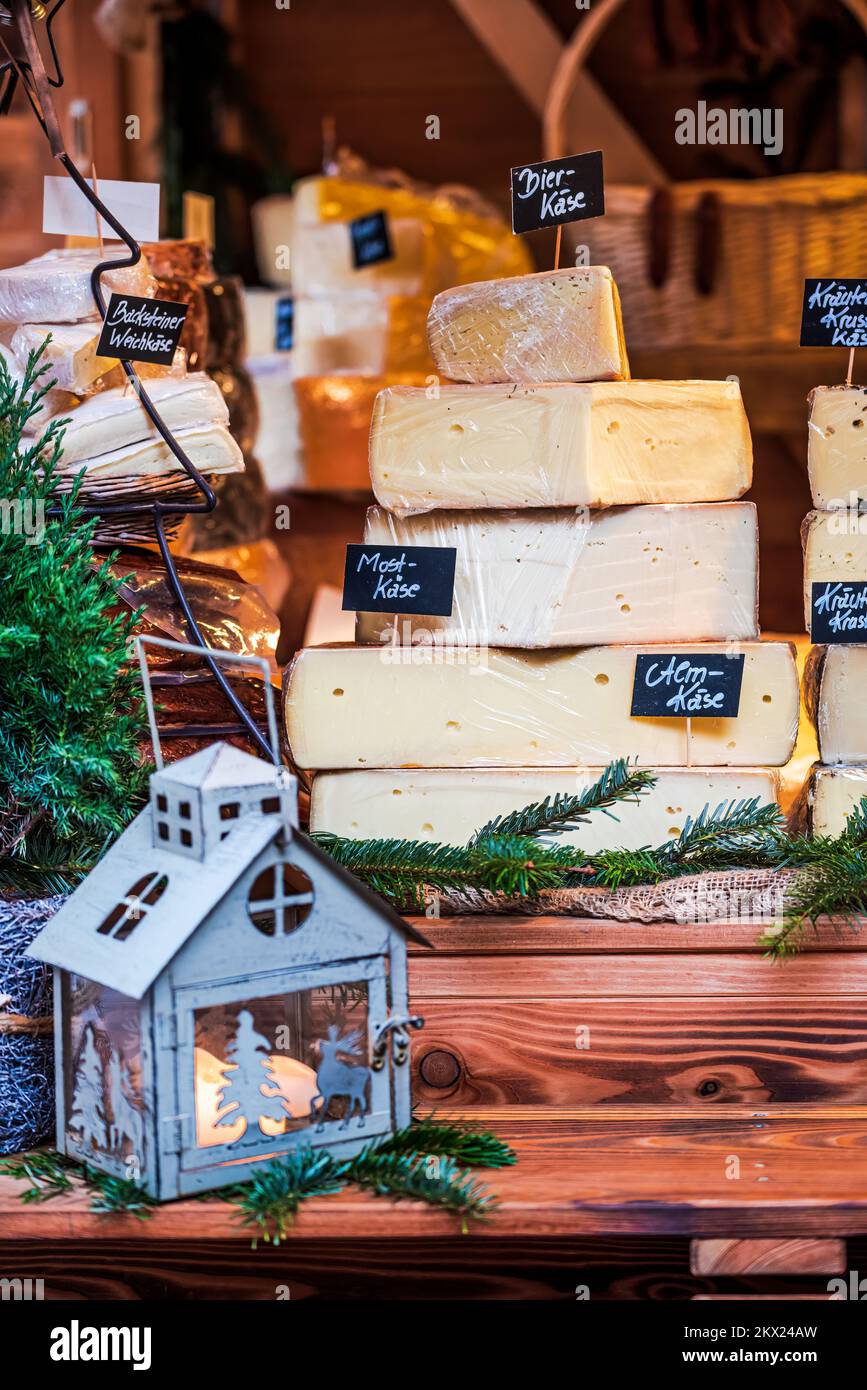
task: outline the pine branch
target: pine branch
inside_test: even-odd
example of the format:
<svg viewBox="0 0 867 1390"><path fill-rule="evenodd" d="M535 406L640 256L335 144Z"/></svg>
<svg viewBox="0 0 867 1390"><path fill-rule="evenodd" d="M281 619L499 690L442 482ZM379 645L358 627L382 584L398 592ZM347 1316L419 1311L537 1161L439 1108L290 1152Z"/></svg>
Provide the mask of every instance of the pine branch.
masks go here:
<svg viewBox="0 0 867 1390"><path fill-rule="evenodd" d="M31 1184L20 1195L20 1199L26 1204L40 1203L73 1190L74 1185L69 1171L76 1166L54 1150L37 1150L13 1159L0 1161L0 1174Z"/></svg>
<svg viewBox="0 0 867 1390"><path fill-rule="evenodd" d="M496 817L473 836L470 845L494 835L534 836L544 834L555 835L576 829L590 820L593 812L598 811L611 815L610 808L624 801L636 802L656 785L657 777L651 770L629 765L629 760L618 760L608 765L595 783L576 795L558 794L509 814Z"/></svg>
<svg viewBox="0 0 867 1390"><path fill-rule="evenodd" d="M157 1203L145 1190L133 1181L112 1176L85 1166L83 1170L84 1179L91 1192L90 1209L94 1214L129 1214L142 1221L150 1218Z"/></svg>
<svg viewBox="0 0 867 1390"><path fill-rule="evenodd" d="M326 1151L304 1146L290 1151L285 1158L272 1163L258 1172L247 1182L220 1190L218 1195L225 1201L233 1203L239 1207L241 1224L254 1228L253 1248L260 1236L266 1243L280 1244L292 1223L302 1202L311 1197L336 1194L346 1186L345 1164L337 1161Z"/></svg>
<svg viewBox="0 0 867 1390"><path fill-rule="evenodd" d="M378 1153L422 1153L449 1157L469 1167L482 1167L495 1169L513 1165L517 1160L514 1150L489 1131L473 1130L465 1120L442 1125L431 1115L398 1130L378 1145Z"/></svg>
<svg viewBox="0 0 867 1390"><path fill-rule="evenodd" d="M479 1181L463 1169L450 1157L408 1152L391 1153L380 1152L374 1144L347 1164L347 1176L356 1184L380 1196L386 1196L396 1200L422 1200L460 1215L464 1231L468 1218L487 1219L496 1209L496 1200Z"/></svg>

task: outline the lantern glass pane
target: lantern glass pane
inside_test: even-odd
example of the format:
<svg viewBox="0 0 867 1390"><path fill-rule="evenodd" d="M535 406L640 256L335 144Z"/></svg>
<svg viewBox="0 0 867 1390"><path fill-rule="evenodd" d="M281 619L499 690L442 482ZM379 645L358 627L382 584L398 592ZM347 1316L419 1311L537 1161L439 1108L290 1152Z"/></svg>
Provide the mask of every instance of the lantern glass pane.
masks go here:
<svg viewBox="0 0 867 1390"><path fill-rule="evenodd" d="M370 1107L370 1078L368 1050L368 983L362 982L322 986L291 993L261 997L195 1009L196 1134L198 1148L231 1144L246 1136L273 1137L316 1126L323 1119L345 1121L351 1111L356 1124ZM319 1113L324 1100L326 1111L324 1117Z"/></svg>
<svg viewBox="0 0 867 1390"><path fill-rule="evenodd" d="M67 1138L83 1157L98 1153L121 1161L132 1180L138 1181L145 1167L144 1140L145 1104L142 1089L140 1003L113 990L75 975L64 975L63 985L65 1114Z"/></svg>

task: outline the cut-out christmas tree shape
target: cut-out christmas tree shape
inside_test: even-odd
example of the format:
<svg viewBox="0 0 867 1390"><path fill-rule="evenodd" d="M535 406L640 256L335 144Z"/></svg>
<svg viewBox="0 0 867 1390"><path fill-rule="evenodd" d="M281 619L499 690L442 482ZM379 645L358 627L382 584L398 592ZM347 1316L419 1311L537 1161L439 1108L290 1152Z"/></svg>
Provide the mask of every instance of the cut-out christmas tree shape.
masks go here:
<svg viewBox="0 0 867 1390"><path fill-rule="evenodd" d="M132 1096L132 1081L128 1066L120 1061L114 1050L109 1057L106 1069L106 1083L109 1115L108 1134L109 1147L111 1151L123 1155L128 1146L131 1155L140 1157L143 1140L143 1117Z"/></svg>
<svg viewBox="0 0 867 1390"><path fill-rule="evenodd" d="M252 1013L244 1008L238 1016L236 1034L227 1049L227 1064L222 1073L225 1080L218 1093L219 1113L215 1123L219 1126L234 1125L241 1116L246 1120L245 1132L252 1125L259 1125L260 1119L284 1120L287 1115L280 1090L263 1090L264 1084L276 1080L271 1061L271 1048L266 1038L255 1030Z"/></svg>
<svg viewBox="0 0 867 1390"><path fill-rule="evenodd" d="M96 1044L95 1030L89 1024L84 1031L83 1046L75 1073L73 1097L68 1126L71 1132L79 1134L81 1145L88 1149L105 1149L107 1144L107 1132L104 1081L104 1065Z"/></svg>

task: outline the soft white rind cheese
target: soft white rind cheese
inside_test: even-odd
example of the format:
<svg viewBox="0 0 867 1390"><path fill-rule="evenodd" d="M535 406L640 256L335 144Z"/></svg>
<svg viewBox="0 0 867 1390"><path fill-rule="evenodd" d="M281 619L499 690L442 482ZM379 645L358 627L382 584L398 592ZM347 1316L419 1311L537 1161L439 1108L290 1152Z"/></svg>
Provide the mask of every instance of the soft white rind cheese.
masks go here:
<svg viewBox="0 0 867 1390"><path fill-rule="evenodd" d="M41 362L49 369L47 378L54 380L57 388L77 394L83 394L93 382L116 365L117 359L98 356L96 351L100 334L98 328L90 323L53 325L50 330L50 340L45 348ZM15 332L10 342L22 372L26 367L29 354L44 344L48 330L42 324L23 324Z"/></svg>
<svg viewBox="0 0 867 1390"><path fill-rule="evenodd" d="M401 519L378 507L368 510L365 544L456 547L457 557L452 617L419 617L400 620L397 640L409 641L421 630L450 645L493 645L528 648L620 642L749 639L758 637L758 537L756 508L750 503L640 507L599 510L439 512ZM361 612L358 618L358 641L377 642L394 626L390 614Z"/></svg>
<svg viewBox="0 0 867 1390"><path fill-rule="evenodd" d="M440 508L598 506L730 500L742 496L752 482L752 450L748 423L737 384L726 382L632 380L612 383L478 386L389 387L377 395L370 432L370 472L376 499L390 510L406 514Z"/></svg>
<svg viewBox="0 0 867 1390"><path fill-rule="evenodd" d="M780 766L790 758L798 728L799 692L794 650L788 643L743 643L745 662L738 718L693 718L689 733L686 719L632 718L630 714L636 653L659 648L628 646L533 652L456 648L324 647L303 649L290 667L285 684L286 730L296 765L309 769L429 767L540 767L603 766L615 758L634 757L647 766ZM723 657L732 649L722 644L705 644L707 656ZM666 647L666 651L696 652L694 645Z"/></svg>
<svg viewBox="0 0 867 1390"><path fill-rule="evenodd" d="M0 322L19 324L30 323L50 325L98 319L99 313L91 290L91 273L95 266L105 260L123 258L128 254L123 247L119 253L63 249L55 249L21 265L0 270ZM135 266L107 270L100 278L106 300L112 292L148 296L153 295L156 285L149 272L146 260L143 256Z"/></svg>
<svg viewBox="0 0 867 1390"><path fill-rule="evenodd" d="M458 286L435 296L428 319L428 339L439 372L457 381L480 384L511 382L530 383L618 380L630 376L616 285L610 270L605 265L564 269Z"/></svg>
<svg viewBox="0 0 867 1390"><path fill-rule="evenodd" d="M819 510L835 510L855 506L867 499L867 387L842 385L831 387L816 387L809 396L808 449L808 468L813 504Z"/></svg>
<svg viewBox="0 0 867 1390"><path fill-rule="evenodd" d="M317 774L312 785L309 828L349 838L401 838L461 845L491 820L550 797L577 795L598 779L602 769L580 767L542 770L518 769L455 769L342 771ZM656 787L637 799L619 804L610 816L598 812L585 824L558 837L558 843L576 845L591 853L614 847L635 849L660 844L680 834L688 817L696 818L706 806L712 811L721 804L754 797L767 804L778 801L778 775L767 769L750 768L736 771L699 769L656 769Z"/></svg>

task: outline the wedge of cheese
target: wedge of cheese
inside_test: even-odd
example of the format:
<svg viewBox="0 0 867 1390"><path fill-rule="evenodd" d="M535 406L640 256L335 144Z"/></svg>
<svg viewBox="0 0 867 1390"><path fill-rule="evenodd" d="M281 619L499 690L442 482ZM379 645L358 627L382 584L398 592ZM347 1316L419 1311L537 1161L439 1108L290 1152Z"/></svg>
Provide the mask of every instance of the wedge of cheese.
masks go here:
<svg viewBox="0 0 867 1390"><path fill-rule="evenodd" d="M377 501L394 511L406 514L438 508L592 506L713 501L739 498L752 481L752 451L748 424L737 384L725 382L628 381L608 384L556 384L537 386L447 386L419 389L391 387L377 397L370 433L370 473Z"/></svg>
<svg viewBox="0 0 867 1390"><path fill-rule="evenodd" d="M135 391L128 387L106 390L83 401L72 411L65 427L62 462L64 467L108 453L126 449L144 440L156 440L158 436ZM178 379L167 377L147 382L146 389L170 430L176 431L198 426L227 426L229 418L227 406L217 383L201 372ZM51 417L40 414L32 424L42 429Z"/></svg>
<svg viewBox="0 0 867 1390"><path fill-rule="evenodd" d="M846 763L867 764L867 646L843 644L813 647L806 663L803 686L805 708L816 731L821 762L828 764Z"/></svg>
<svg viewBox="0 0 867 1390"><path fill-rule="evenodd" d="M549 797L577 795L598 779L602 769L580 767L542 770L514 768L340 771L317 774L312 785L309 828L349 838L402 838L462 845L494 817L503 816ZM583 825L558 837L558 843L578 845L590 853L616 847L635 849L662 843L680 834L688 817L696 818L706 806L712 811L721 804L755 797L768 804L778 801L778 775L767 769L719 770L657 768L657 783L649 793L615 807L611 816L599 813Z"/></svg>
<svg viewBox="0 0 867 1390"><path fill-rule="evenodd" d="M829 767L817 766L812 770L808 798L808 818L809 828L815 836L839 836L844 831L847 819L860 805L862 798L867 797L867 768L848 766Z"/></svg>
<svg viewBox="0 0 867 1390"><path fill-rule="evenodd" d="M91 272L100 261L127 257L126 247L116 253L79 250L54 250L21 265L0 270L0 322L52 325L98 319L98 311L91 289ZM155 292L155 282L150 274L146 260L143 256L136 266L107 270L100 279L106 298L112 292L149 296Z"/></svg>
<svg viewBox="0 0 867 1390"><path fill-rule="evenodd" d="M583 382L627 379L629 371L617 289L611 271L603 265L580 268L570 268L458 286L436 295L428 319L428 336L436 367L445 376L458 381L479 384L518 382L522 383Z"/></svg>
<svg viewBox="0 0 867 1390"><path fill-rule="evenodd" d="M439 512L401 519L378 507L368 511L364 543L456 547L457 555L452 617L409 617L399 624L400 641L412 641L419 630L446 644L533 647L645 641L752 639L758 636L758 540L756 508L750 503L538 511ZM392 614L359 614L358 641L378 642L383 629L393 627Z"/></svg>
<svg viewBox="0 0 867 1390"><path fill-rule="evenodd" d="M844 602L846 595L836 596L834 586L867 583L867 514L848 510L844 512L811 512L802 523L802 540L804 555L804 590L805 624L808 632L812 631L812 587L815 582L831 587L827 590L831 620L839 623L841 635L862 632L867 642L867 609Z"/></svg>
<svg viewBox="0 0 867 1390"><path fill-rule="evenodd" d="M46 333L50 330L50 339L45 347L41 361L48 369L48 378L55 381L57 388L80 395L85 393L99 377L111 370L118 363L116 358L99 356L96 351L100 335L98 326L86 322L54 325L48 330L42 324L24 324L17 328L11 340L11 346L21 368L25 368L31 351L37 351L46 342Z"/></svg>
<svg viewBox="0 0 867 1390"><path fill-rule="evenodd" d="M312 223L294 222L291 241L291 268L293 289L297 295L329 295L339 291L357 291L376 287L382 294L411 295L419 293L424 283L427 259L434 254L432 240L421 222L411 218L392 218L387 223L394 256L356 269L353 260L353 244L349 222Z"/></svg>
<svg viewBox="0 0 867 1390"><path fill-rule="evenodd" d="M690 731L684 718L630 717L636 655L649 647L601 647L543 653L472 649L341 647L306 648L297 655L284 681L286 729L295 763L305 769L600 766L629 755L650 766L780 766L790 758L798 728L799 692L793 648L787 643L750 643L741 648L745 656L739 715L735 718L692 719ZM729 649L721 644L706 644L708 657L724 658ZM695 646L665 649L695 653Z"/></svg>
<svg viewBox="0 0 867 1390"><path fill-rule="evenodd" d="M808 467L813 504L818 509L826 511L852 507L857 511L859 503L867 502L867 387L838 385L833 387L817 387L809 394Z"/></svg>
<svg viewBox="0 0 867 1390"><path fill-rule="evenodd" d="M85 473L85 490L92 491L96 483L105 489L123 480L154 478L176 473L186 474L178 460L161 438L155 436L85 459L63 460L62 474L75 475ZM205 423L191 428L173 430L174 437L200 473L210 476L244 471L243 453L226 427Z"/></svg>

